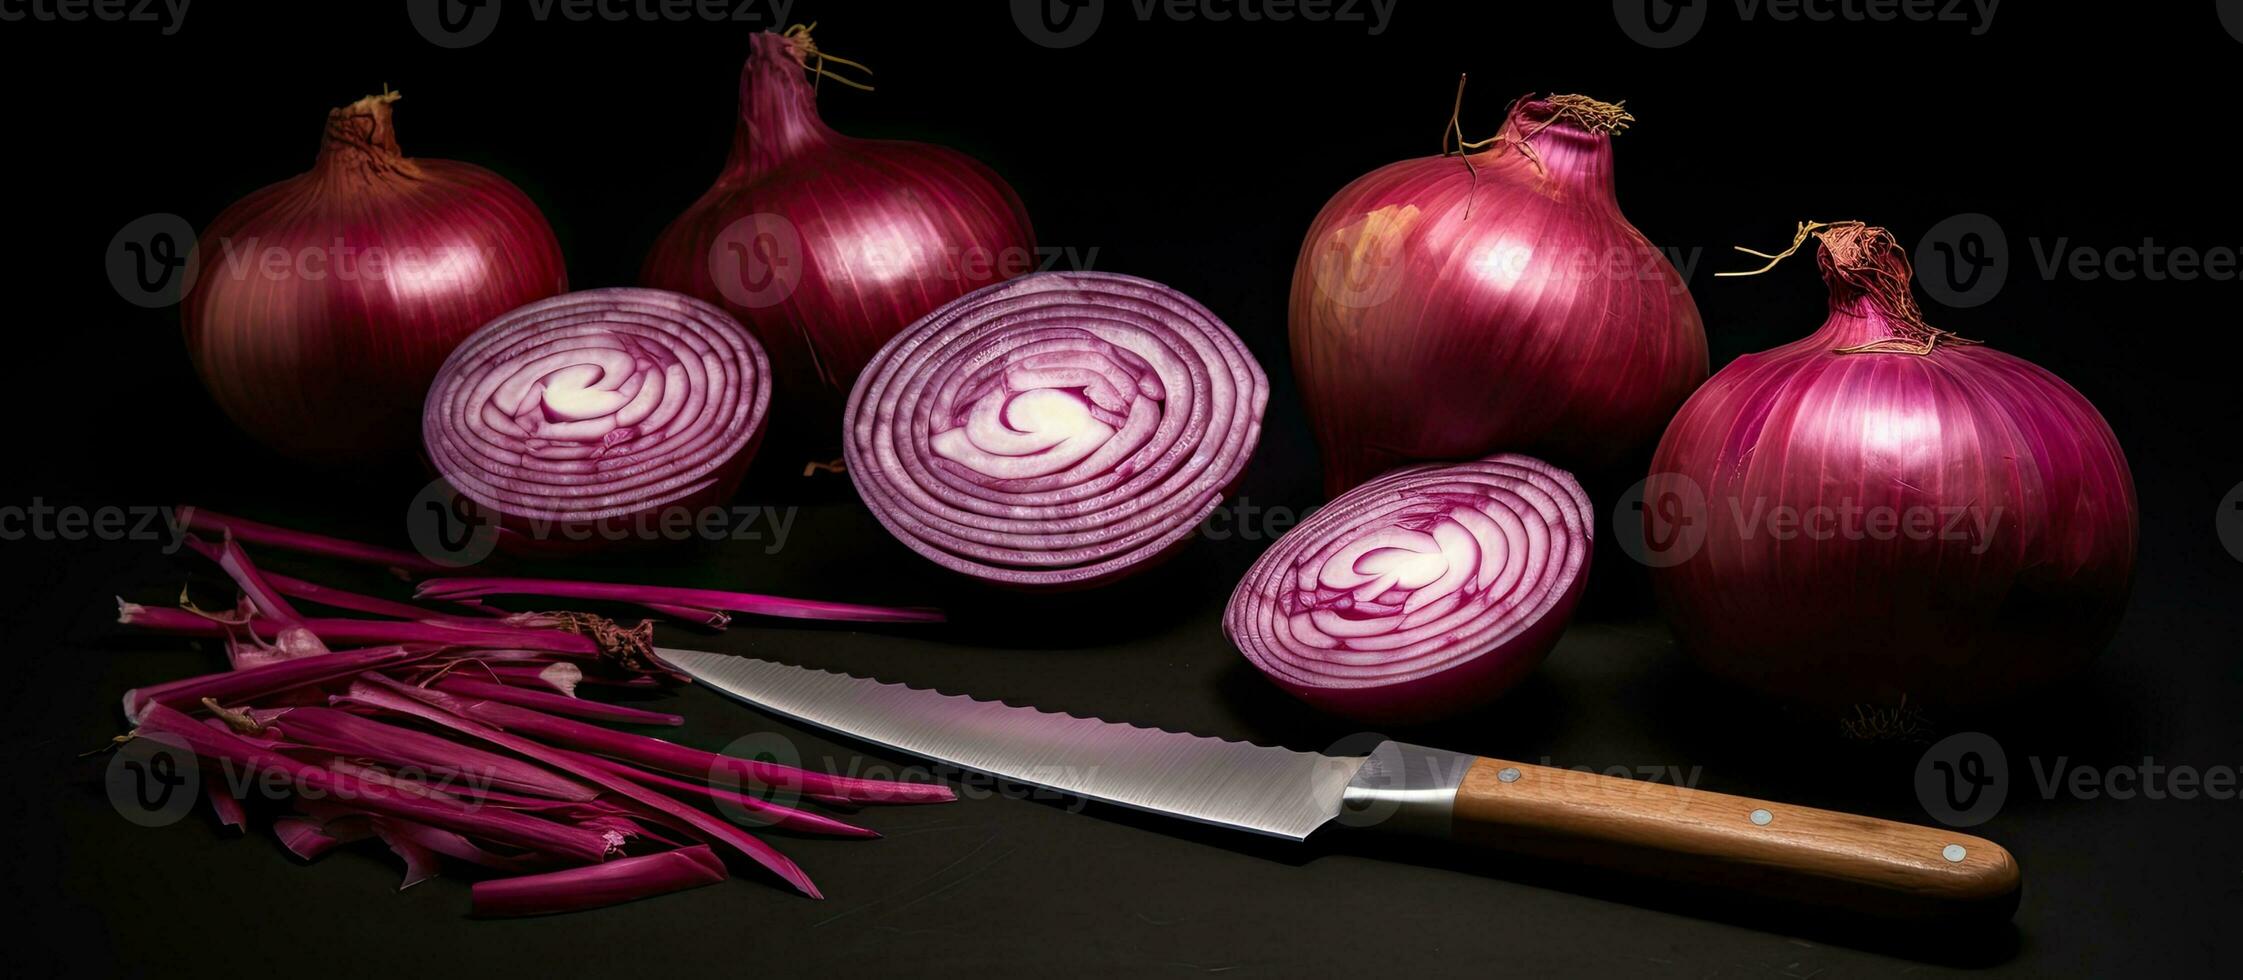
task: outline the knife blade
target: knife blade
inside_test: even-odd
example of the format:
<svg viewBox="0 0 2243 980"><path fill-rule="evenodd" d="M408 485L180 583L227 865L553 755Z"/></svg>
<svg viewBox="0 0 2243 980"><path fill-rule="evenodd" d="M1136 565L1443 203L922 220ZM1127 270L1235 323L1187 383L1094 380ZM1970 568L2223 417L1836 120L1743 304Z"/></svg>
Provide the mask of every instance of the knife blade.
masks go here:
<svg viewBox="0 0 2243 980"><path fill-rule="evenodd" d="M712 688L763 710L870 744L998 778L1155 813L1299 841L1329 824L1443 837L1482 847L1720 885L1782 899L1905 918L2007 917L2014 908L2021 876L2012 855L1991 841L1951 831L1574 770L1535 766L1386 740L1363 756L1332 756L1138 726L737 656L664 648L657 655Z"/></svg>

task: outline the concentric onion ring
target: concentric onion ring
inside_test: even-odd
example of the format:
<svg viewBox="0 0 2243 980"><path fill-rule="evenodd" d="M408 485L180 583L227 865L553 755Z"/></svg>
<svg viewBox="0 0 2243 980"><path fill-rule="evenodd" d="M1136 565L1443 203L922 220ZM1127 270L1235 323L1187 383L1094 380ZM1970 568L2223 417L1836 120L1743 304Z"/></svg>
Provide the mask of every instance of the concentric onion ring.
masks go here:
<svg viewBox="0 0 2243 980"><path fill-rule="evenodd" d="M905 544L944 567L990 581L1022 587L1080 587L1121 577L1181 544L1219 504L1257 443L1268 392L1265 375L1236 336L1206 308L1166 286L1126 275L1069 272L1036 274L969 293L913 324L883 348L856 382L847 410L845 454L856 488L878 519Z"/></svg>
<svg viewBox="0 0 2243 980"><path fill-rule="evenodd" d="M423 438L431 463L459 494L499 515L503 527L522 533L500 537L501 543L532 549L585 541L611 543L644 530L637 522L671 508L719 503L736 488L761 434L770 394L769 364L761 347L736 320L710 304L677 293L639 288L610 288L571 293L518 308L485 325L451 354L429 390L423 418ZM600 534L582 535L586 525L599 525Z"/></svg>
<svg viewBox="0 0 2243 980"><path fill-rule="evenodd" d="M1397 470L1348 492L1287 533L1256 562L1230 599L1224 630L1252 664L1289 693L1323 710L1363 720L1416 722L1448 714L1492 700L1530 672L1557 641L1585 582L1592 537L1590 502L1571 474L1526 456L1500 455L1462 464L1418 466Z"/></svg>

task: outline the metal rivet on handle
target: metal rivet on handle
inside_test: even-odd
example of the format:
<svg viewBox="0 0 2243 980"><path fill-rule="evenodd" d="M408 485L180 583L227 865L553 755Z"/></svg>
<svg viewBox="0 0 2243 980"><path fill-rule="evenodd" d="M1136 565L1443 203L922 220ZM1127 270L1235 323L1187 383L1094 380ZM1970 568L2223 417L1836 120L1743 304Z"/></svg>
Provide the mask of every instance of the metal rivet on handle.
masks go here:
<svg viewBox="0 0 2243 980"><path fill-rule="evenodd" d="M1755 809L1749 814L1749 818L1753 824L1760 826L1768 826L1772 821L1773 817L1771 812L1765 809Z"/></svg>
<svg viewBox="0 0 2243 980"><path fill-rule="evenodd" d="M1507 783L1515 782L1520 778L1522 774L1520 770L1514 767L1505 767L1496 774L1500 782Z"/></svg>
<svg viewBox="0 0 2243 980"><path fill-rule="evenodd" d="M1965 847L1959 844L1947 844L1942 851L1942 855L1948 862L1960 862L1964 860L1968 853Z"/></svg>

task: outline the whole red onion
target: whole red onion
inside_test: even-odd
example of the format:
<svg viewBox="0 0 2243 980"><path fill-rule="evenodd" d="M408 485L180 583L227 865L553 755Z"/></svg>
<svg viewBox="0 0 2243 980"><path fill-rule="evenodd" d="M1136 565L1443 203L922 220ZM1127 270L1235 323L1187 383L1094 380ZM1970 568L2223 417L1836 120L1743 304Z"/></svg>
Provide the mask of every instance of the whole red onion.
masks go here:
<svg viewBox="0 0 2243 980"><path fill-rule="evenodd" d="M2031 363L1928 326L1911 296L1908 258L1884 229L1848 222L1801 228L1820 239L1818 260L1831 292L1829 318L1806 339L1735 360L1687 400L1660 442L1645 489L1646 554L1663 608L1687 651L1711 671L1767 692L1827 707L1982 703L2076 670L2110 641L2129 591L2137 536L2135 493L2126 459L2111 429L2092 405L2063 381Z"/></svg>
<svg viewBox="0 0 2243 980"><path fill-rule="evenodd" d="M1585 584L1592 547L1592 512L1588 499L1571 475L1532 458L1505 454L1467 463L1418 465L1395 470L1340 496L1286 534L1261 556L1233 593L1224 618L1225 633L1255 667L1292 695L1324 710L1365 721L1424 721L1484 703L1512 687L1541 662L1560 637Z"/></svg>
<svg viewBox="0 0 2243 980"><path fill-rule="evenodd" d="M988 168L953 150L923 143L856 139L838 134L818 117L809 71L825 74L825 60L804 30L756 34L741 76L739 117L730 158L714 184L663 232L646 260L641 281L717 303L745 323L771 352L780 424L796 435L830 442L841 398L876 351L905 326L960 295L1033 269L1034 235L1017 194Z"/></svg>
<svg viewBox="0 0 2243 980"><path fill-rule="evenodd" d="M1269 389L1264 374L1234 333L1202 305L1160 283L1115 274L1049 272L987 287L938 309L893 339L863 372L848 403L844 449L850 476L873 514L905 544L945 568L1003 585L1046 588L1090 586L1141 570L1186 542L1229 490L1257 443Z"/></svg>
<svg viewBox="0 0 2243 980"><path fill-rule="evenodd" d="M222 409L247 432L278 451L304 459L338 463L404 456L415 443L419 410L429 380L458 341L501 312L567 289L559 243L538 208L514 185L487 170L467 163L402 156L391 123L392 92L331 111L318 158L309 172L258 190L224 210L205 231L199 246L199 271L183 304L185 342L199 375Z"/></svg>
<svg viewBox="0 0 2243 980"><path fill-rule="evenodd" d="M1681 274L1622 215L1613 194L1611 136L1633 119L1620 108L1573 95L1519 101L1485 150L1413 159L1383 167L1347 185L1322 209L1307 234L1295 269L1290 302L1290 330L1295 368L1322 452L1327 491L1337 493L1403 461L1473 459L1499 449L1530 452L1576 468L1601 468L1648 444L1707 371L1707 340Z"/></svg>
<svg viewBox="0 0 2243 980"><path fill-rule="evenodd" d="M725 312L688 296L640 288L608 288L566 294L510 311L463 342L442 367L427 393L422 432L428 459L453 489L500 520L499 546L527 552L566 552L673 537L694 509L724 503L736 488L761 436L770 393L768 360L751 335Z"/></svg>

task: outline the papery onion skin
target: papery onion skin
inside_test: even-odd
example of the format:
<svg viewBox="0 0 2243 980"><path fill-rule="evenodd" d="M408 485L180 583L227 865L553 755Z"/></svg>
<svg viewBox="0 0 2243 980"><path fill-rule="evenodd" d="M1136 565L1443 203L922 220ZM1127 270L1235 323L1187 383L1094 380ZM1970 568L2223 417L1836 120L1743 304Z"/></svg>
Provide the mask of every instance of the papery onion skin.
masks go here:
<svg viewBox="0 0 2243 980"><path fill-rule="evenodd" d="M1234 591L1224 617L1225 633L1251 664L1292 696L1327 712L1366 722L1411 723L1438 719L1487 703L1511 688L1541 663L1558 640L1582 593L1592 553L1593 521L1589 499L1571 475L1537 459L1506 454L1461 464L1426 464L1399 469L1356 488L1316 511L1263 554Z"/></svg>
<svg viewBox="0 0 2243 980"><path fill-rule="evenodd" d="M709 304L676 293L636 288L612 288L569 293L508 312L460 344L428 390L422 430L428 460L453 489L500 520L499 547L530 553L564 553L661 539L664 516L729 501L757 447L770 397L769 362L754 338L729 315Z"/></svg>
<svg viewBox="0 0 2243 980"><path fill-rule="evenodd" d="M835 132L820 119L803 61L816 56L806 37L757 33L740 80L740 113L730 157L715 183L662 233L643 266L643 284L683 292L722 306L749 327L768 349L776 375L779 426L791 436L829 446L835 437L832 418L862 367L900 329L954 298L1033 269L1036 240L1018 195L988 167L954 150L920 142L855 139Z"/></svg>
<svg viewBox="0 0 2243 980"><path fill-rule="evenodd" d="M2129 593L2137 539L2136 497L2128 464L2113 431L2089 401L2055 375L2022 359L1945 335L1926 353L1904 353L1921 317L1909 299L1897 317L1847 281L1866 268L1904 285L1910 272L1904 256L1885 231L1847 222L1826 235L1818 258L1832 290L1829 318L1810 337L1728 364L1683 406L1658 447L1644 493L1647 539L1673 553L1650 552L1654 590L1685 651L1711 672L1776 697L1824 710L1909 705L1933 710L1986 704L2073 673L2110 642ZM1778 522L1787 512L1816 519L1816 527L1784 533ZM1861 517L1848 523L1836 509L1848 503ZM1871 508L1886 508L1894 517L1871 523Z"/></svg>
<svg viewBox="0 0 2243 980"><path fill-rule="evenodd" d="M1334 495L1403 462L1471 459L1497 451L1525 452L1588 471L1607 467L1650 445L1681 401L1708 375L1707 344L1699 314L1680 273L1621 213L1614 195L1611 136L1561 111L1565 97L1520 100L1488 150L1396 162L1352 182L1326 204L1309 229L1293 274L1289 322L1294 365L1323 457L1326 491Z"/></svg>
<svg viewBox="0 0 2243 980"><path fill-rule="evenodd" d="M198 248L198 274L183 304L184 338L197 372L219 406L243 430L282 454L325 464L407 459L416 442L418 411L429 380L459 340L507 309L566 291L565 267L557 238L535 204L504 177L468 163L402 156L391 124L393 93L368 98L329 113L324 143L311 171L256 191L225 209L205 230Z"/></svg>
<svg viewBox="0 0 2243 980"><path fill-rule="evenodd" d="M862 373L847 405L844 451L850 476L871 511L900 541L945 568L997 584L1032 589L1088 588L1137 572L1185 544L1234 484L1257 443L1268 396L1268 380L1241 341L1205 307L1168 287L1141 278L1105 273L1050 271L985 288L946 305L897 335Z"/></svg>

